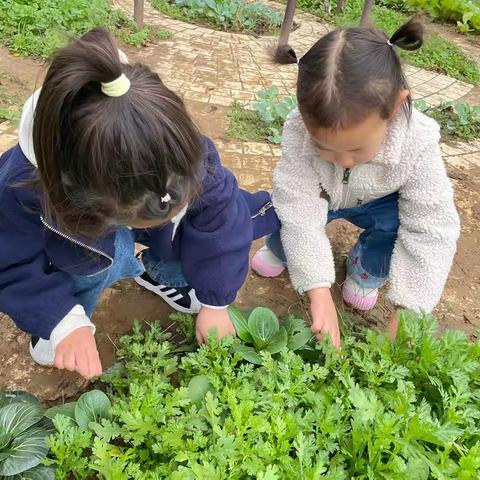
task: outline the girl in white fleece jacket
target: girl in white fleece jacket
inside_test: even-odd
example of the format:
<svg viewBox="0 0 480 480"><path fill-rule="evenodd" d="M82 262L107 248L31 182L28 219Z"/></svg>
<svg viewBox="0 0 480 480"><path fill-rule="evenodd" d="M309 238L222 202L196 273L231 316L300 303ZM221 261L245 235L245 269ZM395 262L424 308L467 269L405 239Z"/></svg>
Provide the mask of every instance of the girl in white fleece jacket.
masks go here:
<svg viewBox="0 0 480 480"><path fill-rule="evenodd" d="M288 46L278 49L275 58L280 63L298 63L299 72L297 90L299 109L291 114L285 123L282 146L282 158L275 171L273 201L282 224L281 235L273 235L253 259L252 266L262 276L277 276L287 265L293 285L301 293L307 292L311 300L312 330L318 335L329 333L335 346L340 344L338 320L330 289L335 279L334 263L330 244L325 231L326 224L333 219L343 218L364 229L348 258L348 274L342 290L344 300L361 311L373 308L378 298L378 289L389 280L388 298L396 307L430 312L439 301L452 263L459 234L459 219L454 205L453 192L441 157L439 128L436 122L412 108L410 94L396 49L416 50L422 43L422 26L412 19L388 39L384 32L373 28L356 28L338 29L321 38L298 62L292 49ZM389 327L393 334L397 326L397 316L393 314Z"/></svg>

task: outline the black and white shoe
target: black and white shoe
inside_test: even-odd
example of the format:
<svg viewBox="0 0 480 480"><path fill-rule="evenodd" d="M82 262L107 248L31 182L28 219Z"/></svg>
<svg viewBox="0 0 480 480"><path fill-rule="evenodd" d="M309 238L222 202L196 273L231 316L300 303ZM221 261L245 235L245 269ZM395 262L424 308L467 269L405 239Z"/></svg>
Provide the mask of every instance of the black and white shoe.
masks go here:
<svg viewBox="0 0 480 480"><path fill-rule="evenodd" d="M55 353L52 343L48 340L45 340L37 336L31 336L30 345L29 349L32 359L38 364L42 366L53 366L54 363Z"/></svg>
<svg viewBox="0 0 480 480"><path fill-rule="evenodd" d="M173 287L160 284L150 277L146 271L140 277L136 277L135 280L138 284L159 296L171 307L177 311L184 313L194 314L200 312L201 305L195 294L195 290L189 286L181 287ZM137 255L137 259L142 263L142 252Z"/></svg>

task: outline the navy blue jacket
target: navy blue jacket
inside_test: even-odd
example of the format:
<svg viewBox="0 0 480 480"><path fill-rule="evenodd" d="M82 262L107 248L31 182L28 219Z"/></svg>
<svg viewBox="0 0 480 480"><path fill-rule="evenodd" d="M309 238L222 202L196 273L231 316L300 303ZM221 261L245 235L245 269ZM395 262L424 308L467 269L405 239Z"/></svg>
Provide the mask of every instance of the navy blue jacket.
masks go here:
<svg viewBox="0 0 480 480"><path fill-rule="evenodd" d="M23 331L48 339L54 328L78 302L73 293L73 282L70 273L92 275L109 267L114 256L115 231L99 239L68 238L43 220L40 202L40 194L24 184L35 175L35 170L18 145L2 155L0 161L0 311L9 315ZM150 247L158 258L167 260L180 259L185 279L194 288L200 303L215 306L224 306L232 302L247 276L249 266L248 255L253 240L278 230L279 223L267 192L249 193L240 189L233 174L221 165L218 153L212 141L205 137L204 174L201 195L188 209L173 239L173 222L161 227L135 231L136 241Z"/></svg>

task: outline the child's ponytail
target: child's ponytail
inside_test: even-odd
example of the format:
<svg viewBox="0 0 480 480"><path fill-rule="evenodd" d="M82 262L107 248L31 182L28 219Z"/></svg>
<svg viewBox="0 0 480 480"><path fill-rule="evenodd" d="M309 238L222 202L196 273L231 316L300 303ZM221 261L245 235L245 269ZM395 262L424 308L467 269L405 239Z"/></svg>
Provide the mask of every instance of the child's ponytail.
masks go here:
<svg viewBox="0 0 480 480"><path fill-rule="evenodd" d="M299 72L297 86L297 95L300 111L305 121L316 127L329 128L346 128L362 120L375 111L384 119L388 119L391 115L401 90L408 90L408 85L396 49L413 50L420 48L423 42L423 26L414 18L401 26L389 39L385 32L372 27L357 27L337 29L330 32L323 37L302 57L297 59L295 51L289 45L280 45L273 54L273 62L283 64L298 63ZM404 112L409 116L411 111L411 99L408 95L403 105Z"/></svg>
<svg viewBox="0 0 480 480"><path fill-rule="evenodd" d="M419 49L423 44L423 40L424 30L423 26L416 18L412 18L406 23L399 27L399 29L390 37L389 42L392 45L408 51L413 51Z"/></svg>
<svg viewBox="0 0 480 480"><path fill-rule="evenodd" d="M37 102L33 128L34 151L40 174L40 181L44 194L44 216L56 222L66 233L80 233L92 236L99 235L110 226L138 221L151 222L165 221L196 194L198 189L197 175L203 148L200 136L188 115L182 100L165 86L156 74L144 65L122 63L119 50L110 34L102 28L96 28L58 52L53 59Z"/></svg>

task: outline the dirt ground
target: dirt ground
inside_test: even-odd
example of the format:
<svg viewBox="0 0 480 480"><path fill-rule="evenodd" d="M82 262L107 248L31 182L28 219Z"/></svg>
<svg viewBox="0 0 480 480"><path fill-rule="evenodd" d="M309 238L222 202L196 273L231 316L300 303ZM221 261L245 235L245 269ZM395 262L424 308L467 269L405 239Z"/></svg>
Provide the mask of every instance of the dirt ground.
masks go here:
<svg viewBox="0 0 480 480"><path fill-rule="evenodd" d="M457 204L462 220L462 234L454 264L443 298L435 313L443 329L449 327L463 330L473 338L480 325L480 235L478 227L480 220L480 168L465 170L461 167L449 167L449 174L454 185ZM31 391L46 402L54 402L73 396L86 387L87 382L74 374L36 366L31 360L28 351L28 337L17 330L8 318L2 317L0 323L0 335L4 340L0 349L0 387L6 389L18 389ZM140 319L149 322L160 319L165 326L169 325L168 315L169 309L163 302L152 294L143 290L130 280L118 284L106 291L93 319L98 326L97 340L104 367L111 365L115 357L115 339L130 330L133 319ZM280 316L291 310L304 311L304 303L291 287L286 274L277 279L265 280L250 274L238 298L238 306L247 308L262 305L273 308ZM10 55L6 50L0 48L0 103L6 97L25 98L41 83L42 75L39 62ZM224 136L227 125L226 108L188 101L188 108L202 131L221 145L229 140ZM337 278L340 284L344 276L344 261L359 232L344 221L328 226L338 266ZM382 326L391 308L382 300L374 311L366 315L353 314L356 321ZM243 174L234 156L221 150L223 163L239 175ZM136 58L135 50L127 49L130 56ZM337 284L336 293L339 307L341 303ZM262 242L255 242L253 252L260 246Z"/></svg>

